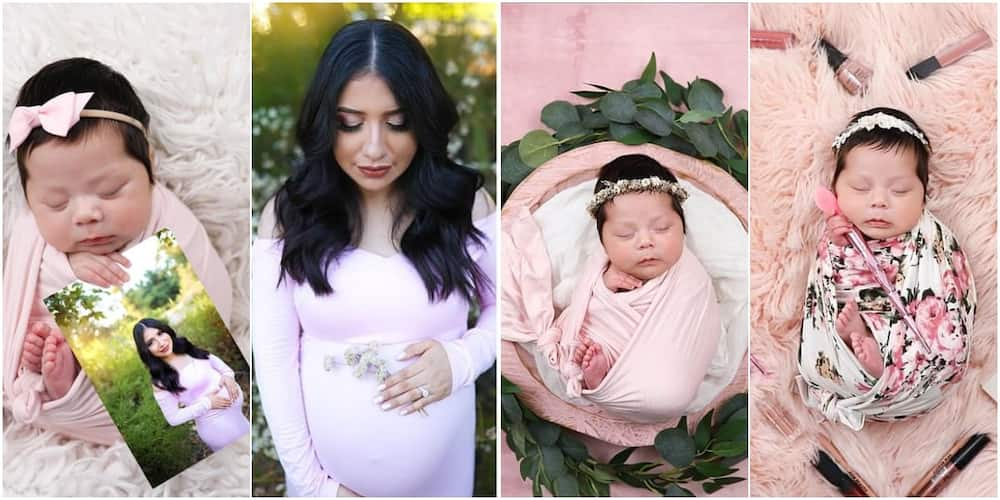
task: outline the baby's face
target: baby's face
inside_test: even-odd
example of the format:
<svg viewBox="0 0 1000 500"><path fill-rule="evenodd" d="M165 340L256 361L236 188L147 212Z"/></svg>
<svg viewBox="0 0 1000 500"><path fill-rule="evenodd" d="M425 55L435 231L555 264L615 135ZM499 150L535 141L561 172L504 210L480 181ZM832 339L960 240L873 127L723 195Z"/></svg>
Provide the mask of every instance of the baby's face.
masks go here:
<svg viewBox="0 0 1000 500"><path fill-rule="evenodd" d="M915 152L908 150L879 150L866 145L849 150L844 162L845 166L834 187L843 215L867 236L874 239L888 239L908 231L917 225L923 211L924 189L916 172L917 159Z"/></svg>
<svg viewBox="0 0 1000 500"><path fill-rule="evenodd" d="M118 250L141 234L150 219L152 187L142 163L127 154L123 139L109 127L99 127L89 136L73 144L57 141L51 141L35 148L24 161L28 176L25 188L28 202L42 236L47 243L64 253L85 252L96 254L105 254Z"/></svg>
<svg viewBox="0 0 1000 500"><path fill-rule="evenodd" d="M645 281L661 275L674 265L680 257L684 242L684 235L681 217L673 210L670 194L656 192L619 195L604 205L606 220L602 230L603 245L611 263L619 270Z"/></svg>

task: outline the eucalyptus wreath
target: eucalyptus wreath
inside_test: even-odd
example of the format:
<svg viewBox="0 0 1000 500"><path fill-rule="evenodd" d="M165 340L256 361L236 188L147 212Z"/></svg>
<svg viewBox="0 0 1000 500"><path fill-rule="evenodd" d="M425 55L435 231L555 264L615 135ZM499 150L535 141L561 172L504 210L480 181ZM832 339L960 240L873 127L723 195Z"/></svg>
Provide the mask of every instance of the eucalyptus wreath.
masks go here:
<svg viewBox="0 0 1000 500"><path fill-rule="evenodd" d="M501 176L504 199L533 169L560 154L578 147L604 141L615 141L630 145L652 143L713 163L726 171L746 189L748 176L748 112L744 109L735 111L723 103L724 92L712 81L699 77L685 86L679 84L665 72L658 70L654 52L639 79L628 81L618 90L602 85L587 83L594 90L577 90L570 93L589 101L583 104L574 104L564 100L552 101L541 110L541 121L551 130L539 129L529 131L520 139L501 148Z"/></svg>
<svg viewBox="0 0 1000 500"><path fill-rule="evenodd" d="M610 484L618 481L665 496L696 496L683 485L698 482L706 494L711 494L726 485L740 482L746 479L733 475L739 469L732 467L747 458L748 393L736 394L716 409L711 410L701 418L693 433L689 432L687 418L683 416L675 427L662 430L655 438L654 446L665 462L626 463L637 447L624 448L607 463L600 463L590 455L583 443L565 428L542 419L521 403L517 396L521 389L506 378L501 378L501 426L506 436L506 442L517 458L522 479L531 482L534 496L541 496L543 488L554 496L610 496Z"/></svg>

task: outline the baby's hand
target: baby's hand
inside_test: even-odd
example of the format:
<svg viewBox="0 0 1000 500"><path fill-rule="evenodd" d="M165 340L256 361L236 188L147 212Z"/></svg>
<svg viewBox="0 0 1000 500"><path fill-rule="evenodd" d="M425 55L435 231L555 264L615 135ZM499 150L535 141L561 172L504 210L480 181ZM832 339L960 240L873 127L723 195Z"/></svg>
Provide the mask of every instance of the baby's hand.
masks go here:
<svg viewBox="0 0 1000 500"><path fill-rule="evenodd" d="M836 214L828 217L826 221L826 236L833 244L840 246L847 246L849 243L845 235L851 230L852 224L842 215Z"/></svg>
<svg viewBox="0 0 1000 500"><path fill-rule="evenodd" d="M69 263L76 277L85 282L101 287L120 286L129 280L129 276L121 267L130 267L130 261L116 251L105 255L98 255L86 252L76 252L68 255Z"/></svg>
<svg viewBox="0 0 1000 500"><path fill-rule="evenodd" d="M603 275L604 282L608 289L613 291L624 290L632 290L641 286L643 282L631 275L619 270L612 265L610 265Z"/></svg>

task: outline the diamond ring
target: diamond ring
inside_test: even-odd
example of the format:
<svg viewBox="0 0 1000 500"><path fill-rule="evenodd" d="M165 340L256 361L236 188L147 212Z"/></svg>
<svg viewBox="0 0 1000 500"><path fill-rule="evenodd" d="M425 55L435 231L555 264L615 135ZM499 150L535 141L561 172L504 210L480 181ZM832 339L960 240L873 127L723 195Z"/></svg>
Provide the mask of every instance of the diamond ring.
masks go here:
<svg viewBox="0 0 1000 500"><path fill-rule="evenodd" d="M421 398L427 399L430 395L430 392L426 386L421 386L417 389L419 390L421 394Z"/></svg>

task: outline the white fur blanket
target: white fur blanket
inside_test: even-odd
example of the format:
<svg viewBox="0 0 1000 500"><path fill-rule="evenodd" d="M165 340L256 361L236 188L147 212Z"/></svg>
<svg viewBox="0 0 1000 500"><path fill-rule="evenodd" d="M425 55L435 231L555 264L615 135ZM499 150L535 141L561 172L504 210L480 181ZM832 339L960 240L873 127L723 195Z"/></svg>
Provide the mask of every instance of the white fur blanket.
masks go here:
<svg viewBox="0 0 1000 500"><path fill-rule="evenodd" d="M751 7L751 27L794 32L801 42L790 50L751 50L751 333L751 352L773 373L768 377L754 372L751 382L750 468L752 496L836 496L837 492L808 465L816 450L816 434L825 433L842 451L850 464L881 496L903 496L954 442L973 432L988 432L994 440L941 494L945 496L996 496L996 405L978 386L996 370L996 48L978 51L922 81L909 81L905 69L981 27L996 38L996 5L756 4ZM908 112L927 133L934 148L930 164L928 208L953 230L969 257L980 297L974 328L969 371L960 385L954 386L944 404L926 416L899 423L870 423L856 433L841 425L818 422L791 390L807 277L823 228L822 214L812 205L815 187L830 183L834 165L830 144L854 113L875 106L893 106ZM827 63L810 46L821 34L849 56L858 58L874 70L870 90L865 97L852 96L841 88ZM786 436L761 417L765 404L784 409L801 434Z"/></svg>
<svg viewBox="0 0 1000 500"><path fill-rule="evenodd" d="M200 219L233 278L234 304L231 327L237 343L249 358L250 115L250 10L246 4L219 5L114 5L80 4L44 5L4 5L3 34L3 118L5 126L22 83L45 64L63 58L81 56L98 59L127 76L152 117L150 130L156 153L154 177L177 194ZM50 432L12 422L4 412L3 496L250 496L250 436L198 464L152 491L142 478L141 472L124 443L109 448L66 439ZM4 150L4 244L5 248L14 215L26 209L14 158Z"/></svg>

